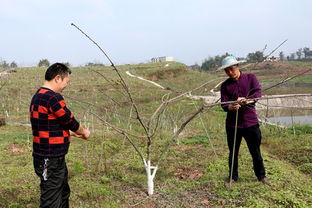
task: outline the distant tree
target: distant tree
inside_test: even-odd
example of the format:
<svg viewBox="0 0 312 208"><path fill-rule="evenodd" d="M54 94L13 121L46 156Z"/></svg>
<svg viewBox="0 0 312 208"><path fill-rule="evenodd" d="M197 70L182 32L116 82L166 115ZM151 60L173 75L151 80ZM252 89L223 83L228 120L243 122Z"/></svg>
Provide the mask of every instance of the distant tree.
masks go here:
<svg viewBox="0 0 312 208"><path fill-rule="evenodd" d="M188 67L194 70L199 70L202 68L197 64L199 63L195 63L195 64Z"/></svg>
<svg viewBox="0 0 312 208"><path fill-rule="evenodd" d="M216 65L215 67L219 67L221 65L222 59L228 55L229 54L224 54L226 55L218 56L220 55L215 56L214 61Z"/></svg>
<svg viewBox="0 0 312 208"><path fill-rule="evenodd" d="M291 53L290 56L290 61L294 61L295 59L295 53Z"/></svg>
<svg viewBox="0 0 312 208"><path fill-rule="evenodd" d="M18 67L16 63L13 61L12 63L11 61L10 68L17 68Z"/></svg>
<svg viewBox="0 0 312 208"><path fill-rule="evenodd" d="M68 67L70 67L71 66L69 62L63 62L64 65Z"/></svg>
<svg viewBox="0 0 312 208"><path fill-rule="evenodd" d="M312 58L312 49L311 51L308 47L304 47L306 48L303 48L304 58L308 60L311 60Z"/></svg>
<svg viewBox="0 0 312 208"><path fill-rule="evenodd" d="M299 48L296 53L297 56L300 61L303 51L302 48Z"/></svg>
<svg viewBox="0 0 312 208"><path fill-rule="evenodd" d="M263 52L259 51L257 51L253 53L249 53L247 56L247 60L250 62L261 62L265 59L264 58Z"/></svg>
<svg viewBox="0 0 312 208"><path fill-rule="evenodd" d="M312 50L311 52L310 49L308 47L304 47L303 49L304 57L305 59L309 59L312 54Z"/></svg>
<svg viewBox="0 0 312 208"><path fill-rule="evenodd" d="M279 54L280 60L283 61L285 60L285 56L282 50Z"/></svg>
<svg viewBox="0 0 312 208"><path fill-rule="evenodd" d="M84 65L86 66L105 66L105 65L99 62L88 62L88 63Z"/></svg>
<svg viewBox="0 0 312 208"><path fill-rule="evenodd" d="M50 66L50 62L46 59L41 59L38 64L38 67L49 67Z"/></svg>
<svg viewBox="0 0 312 208"><path fill-rule="evenodd" d="M201 70L214 70L221 65L221 62L223 58L229 55L229 53L225 53L225 54L221 56L219 55L218 55L214 57L210 57L207 59L205 59L201 66Z"/></svg>
<svg viewBox="0 0 312 208"><path fill-rule="evenodd" d="M7 68L9 68L9 64L5 61L1 61L0 63L0 67Z"/></svg>
<svg viewBox="0 0 312 208"><path fill-rule="evenodd" d="M307 59L308 58L310 49L308 47L304 47L303 50L304 58Z"/></svg>
<svg viewBox="0 0 312 208"><path fill-rule="evenodd" d="M206 60L202 63L201 68L203 70L209 70L216 67L216 64L213 57L209 57L208 59L204 59Z"/></svg>

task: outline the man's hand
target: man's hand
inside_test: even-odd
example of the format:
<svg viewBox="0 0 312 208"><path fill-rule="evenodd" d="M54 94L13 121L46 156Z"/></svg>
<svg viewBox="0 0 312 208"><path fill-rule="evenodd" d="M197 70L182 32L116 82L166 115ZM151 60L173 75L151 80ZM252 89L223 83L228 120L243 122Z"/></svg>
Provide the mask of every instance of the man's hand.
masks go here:
<svg viewBox="0 0 312 208"><path fill-rule="evenodd" d="M236 104L230 104L229 103L228 108L230 111L238 110L241 106L242 105Z"/></svg>
<svg viewBox="0 0 312 208"><path fill-rule="evenodd" d="M70 136L79 137L77 138L82 138L82 135L77 134L74 132L70 131Z"/></svg>
<svg viewBox="0 0 312 208"><path fill-rule="evenodd" d="M81 138L85 139L86 141L88 139L90 135L90 131L88 129L84 129L83 132L83 134L81 134Z"/></svg>
<svg viewBox="0 0 312 208"><path fill-rule="evenodd" d="M87 129L83 127L82 126L81 124L76 132L71 132L71 134L70 132L71 136L75 136L83 139L88 139L90 135L90 131Z"/></svg>
<svg viewBox="0 0 312 208"><path fill-rule="evenodd" d="M244 97L238 97L238 99L237 100L239 105L246 105L247 103L247 99Z"/></svg>

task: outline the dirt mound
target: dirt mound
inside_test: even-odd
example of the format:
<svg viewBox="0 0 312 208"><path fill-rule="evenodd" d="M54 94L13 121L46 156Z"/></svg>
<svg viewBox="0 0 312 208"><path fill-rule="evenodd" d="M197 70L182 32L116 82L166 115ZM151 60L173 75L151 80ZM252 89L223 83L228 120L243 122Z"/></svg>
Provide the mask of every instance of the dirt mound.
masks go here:
<svg viewBox="0 0 312 208"><path fill-rule="evenodd" d="M181 193L163 194L165 193L157 193L150 197L147 196L145 192L137 190L131 190L132 195L128 195L127 202L122 206L127 207L133 207L137 208L146 207L150 208L167 207L179 207L202 208L207 208L214 207L214 201L217 200L222 201L225 200L216 195L211 193L208 185L205 187L197 187L186 191Z"/></svg>
<svg viewBox="0 0 312 208"><path fill-rule="evenodd" d="M21 154L26 153L29 151L27 150L23 147L20 145L14 143L10 145L9 146L7 150L10 152L15 153L19 153Z"/></svg>
<svg viewBox="0 0 312 208"><path fill-rule="evenodd" d="M201 178L203 175L203 171L198 170L193 168L183 167L182 168L178 168L174 174L174 176L182 180L185 179L197 180Z"/></svg>

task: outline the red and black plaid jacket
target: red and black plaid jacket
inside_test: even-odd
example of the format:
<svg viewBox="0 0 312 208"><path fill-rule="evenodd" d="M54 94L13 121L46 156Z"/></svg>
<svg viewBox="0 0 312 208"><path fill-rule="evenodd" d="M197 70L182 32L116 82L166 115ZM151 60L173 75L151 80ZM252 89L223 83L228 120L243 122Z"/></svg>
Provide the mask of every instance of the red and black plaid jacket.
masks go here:
<svg viewBox="0 0 312 208"><path fill-rule="evenodd" d="M69 130L76 132L79 128L79 124L76 120L73 115L67 107L63 97L59 94L47 88L41 87L32 98L30 108L30 117L33 135L33 156L46 157L53 157L62 156L67 154L70 142L70 137Z"/></svg>

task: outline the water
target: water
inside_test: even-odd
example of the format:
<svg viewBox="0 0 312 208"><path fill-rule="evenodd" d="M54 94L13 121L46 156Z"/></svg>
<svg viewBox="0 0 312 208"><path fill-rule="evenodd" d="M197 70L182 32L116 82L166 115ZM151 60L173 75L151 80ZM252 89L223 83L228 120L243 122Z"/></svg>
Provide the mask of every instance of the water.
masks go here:
<svg viewBox="0 0 312 208"><path fill-rule="evenodd" d="M305 125L307 124L312 125L312 116L310 115L306 115L302 116L289 116L271 117L267 118L267 122L268 121L271 123L280 124L278 125L287 126L291 126L295 124L301 125Z"/></svg>
<svg viewBox="0 0 312 208"><path fill-rule="evenodd" d="M312 110L310 109L276 109L267 111L263 110L257 111L261 119L264 120L265 117L268 122L284 126L291 126L295 124L298 125L312 125Z"/></svg>

